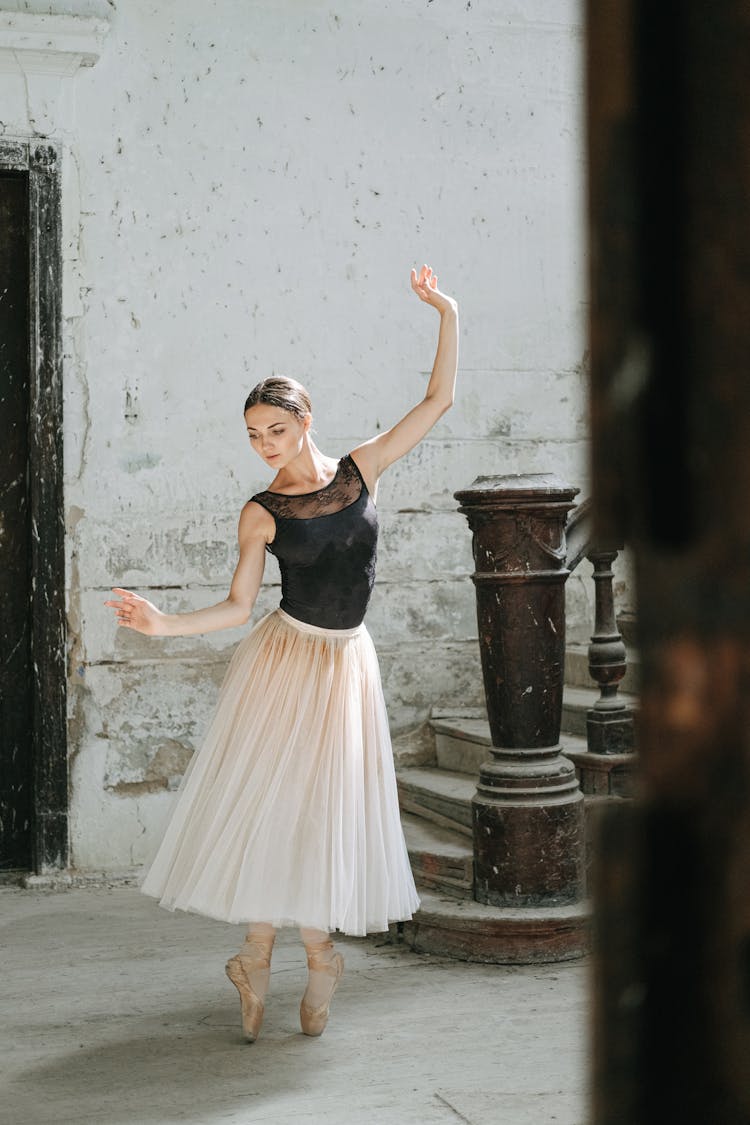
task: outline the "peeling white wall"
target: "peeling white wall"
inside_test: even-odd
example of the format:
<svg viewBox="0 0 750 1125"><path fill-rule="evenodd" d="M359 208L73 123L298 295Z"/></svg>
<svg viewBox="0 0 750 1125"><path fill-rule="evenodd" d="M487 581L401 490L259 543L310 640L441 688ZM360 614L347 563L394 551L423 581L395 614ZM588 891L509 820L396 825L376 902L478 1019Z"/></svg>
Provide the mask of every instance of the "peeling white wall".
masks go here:
<svg viewBox="0 0 750 1125"><path fill-rule="evenodd" d="M393 730L420 724L431 707L481 703L469 532L451 494L481 474L551 470L586 489L586 455L581 14L576 0L345 0L183 0L161 4L135 0L78 3L14 5L18 10L104 16L112 25L99 63L66 82L56 133L65 141L66 367L65 446L71 652L70 706L73 861L80 868L124 868L149 859L169 809L170 791L204 730L227 657L241 632L160 641L117 630L104 600L111 585L129 585L171 611L207 605L224 597L235 561L236 521L243 502L270 478L247 444L241 408L249 387L272 372L292 374L310 387L319 447L335 457L400 417L424 392L434 352L438 319L408 288L409 267L427 260L462 304L461 367L456 405L421 445L389 471L380 483L380 568L367 622L379 652ZM0 75L6 134L29 132L29 108L15 76ZM278 602L278 570L271 559L254 619ZM572 628L589 612L585 596L574 596Z"/></svg>

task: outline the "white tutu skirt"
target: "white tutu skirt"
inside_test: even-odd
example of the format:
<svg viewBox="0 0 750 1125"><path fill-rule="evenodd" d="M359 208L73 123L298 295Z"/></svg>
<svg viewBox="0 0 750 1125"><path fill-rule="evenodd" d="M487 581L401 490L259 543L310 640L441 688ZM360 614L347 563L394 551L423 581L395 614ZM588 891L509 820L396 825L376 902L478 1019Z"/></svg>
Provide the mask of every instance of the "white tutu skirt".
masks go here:
<svg viewBox="0 0 750 1125"><path fill-rule="evenodd" d="M165 834L140 889L169 910L181 909L232 922L267 922L275 926L300 925L355 935L386 931L389 922L408 919L419 905L400 820L392 750L376 651L365 625L336 631L302 623L278 608L261 619L237 647L231 659L205 739L184 773Z"/></svg>

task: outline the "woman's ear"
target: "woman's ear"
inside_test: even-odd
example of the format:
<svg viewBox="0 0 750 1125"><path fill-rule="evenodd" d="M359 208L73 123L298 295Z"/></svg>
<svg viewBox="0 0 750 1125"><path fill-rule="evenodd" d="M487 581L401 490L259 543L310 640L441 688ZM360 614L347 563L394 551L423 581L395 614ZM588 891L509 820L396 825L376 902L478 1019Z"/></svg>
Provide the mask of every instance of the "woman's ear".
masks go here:
<svg viewBox="0 0 750 1125"><path fill-rule="evenodd" d="M308 431L311 429L312 421L312 414L308 411L303 417L303 424L306 431Z"/></svg>

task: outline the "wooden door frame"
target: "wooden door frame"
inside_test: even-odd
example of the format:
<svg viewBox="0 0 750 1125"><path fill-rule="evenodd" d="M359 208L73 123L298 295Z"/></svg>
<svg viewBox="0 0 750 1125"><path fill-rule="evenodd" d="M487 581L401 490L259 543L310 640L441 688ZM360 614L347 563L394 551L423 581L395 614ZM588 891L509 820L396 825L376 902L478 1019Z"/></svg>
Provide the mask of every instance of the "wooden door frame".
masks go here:
<svg viewBox="0 0 750 1125"><path fill-rule="evenodd" d="M31 602L32 712L32 868L36 875L68 867L67 657L65 599L65 533L63 476L61 153L59 145L49 140L0 139L0 169L28 174L30 267L29 318L30 388L29 435L29 508L31 524L30 556L33 591Z"/></svg>

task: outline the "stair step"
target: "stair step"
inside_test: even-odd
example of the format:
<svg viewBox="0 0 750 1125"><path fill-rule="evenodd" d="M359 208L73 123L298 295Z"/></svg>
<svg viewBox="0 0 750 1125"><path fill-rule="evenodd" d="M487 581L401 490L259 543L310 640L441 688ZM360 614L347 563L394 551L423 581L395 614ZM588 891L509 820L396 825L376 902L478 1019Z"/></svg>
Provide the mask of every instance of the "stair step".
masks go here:
<svg viewBox="0 0 750 1125"><path fill-rule="evenodd" d="M589 672L588 659L588 644L571 644L566 647L565 656L565 672L564 676L565 684L574 687L590 688L594 685ZM625 675L620 685L621 690L626 693L635 694L639 691L640 671L640 658L637 650L631 647L626 647L626 658L627 666Z"/></svg>
<svg viewBox="0 0 750 1125"><path fill-rule="evenodd" d="M432 708L430 723L436 735L436 749L439 763L444 768L462 772L477 772L479 764L484 760L482 748L491 746L486 709L468 708L457 710ZM561 740L570 735L585 737L587 712L599 698L599 690L595 687L577 687L566 685L564 689L561 728ZM638 696L620 691L617 696L634 711L638 709ZM461 741L460 747L454 743L456 738Z"/></svg>
<svg viewBox="0 0 750 1125"><path fill-rule="evenodd" d="M459 900L428 892L420 892L421 904L413 919L403 924L404 938L415 951L451 956L462 960L504 964L530 964L562 961L584 956L589 945L590 907L586 901L569 906L526 908L495 907L478 903L472 900Z"/></svg>
<svg viewBox="0 0 750 1125"><path fill-rule="evenodd" d="M473 894L473 848L466 836L454 830L445 828L423 818L409 813L402 813L402 823L413 873L418 887L447 894L452 897L472 899Z"/></svg>
<svg viewBox="0 0 750 1125"><path fill-rule="evenodd" d="M567 733L582 736L586 736L586 722L588 710L592 707L599 697L599 692L597 688L586 688L566 686L563 693L562 730ZM624 705L628 706L635 712L638 708L638 696L618 691L618 697Z"/></svg>
<svg viewBox="0 0 750 1125"><path fill-rule="evenodd" d="M430 724L435 734L436 752L438 768L443 770L464 773L476 778L481 765L490 758L491 739L488 720L474 715L468 716L464 713L454 714L442 710L441 717L431 717ZM581 753L587 749L585 736L562 733L560 740L564 751L569 750Z"/></svg>
<svg viewBox="0 0 750 1125"><path fill-rule="evenodd" d="M442 769L477 776L481 764L490 757L491 740L487 716L474 718L447 714L445 718L431 718L430 724L434 732L437 764Z"/></svg>
<svg viewBox="0 0 750 1125"><path fill-rule="evenodd" d="M465 773L433 767L409 767L396 770L400 808L407 813L413 813L422 818L470 837L472 836L471 802L476 786L474 778Z"/></svg>

